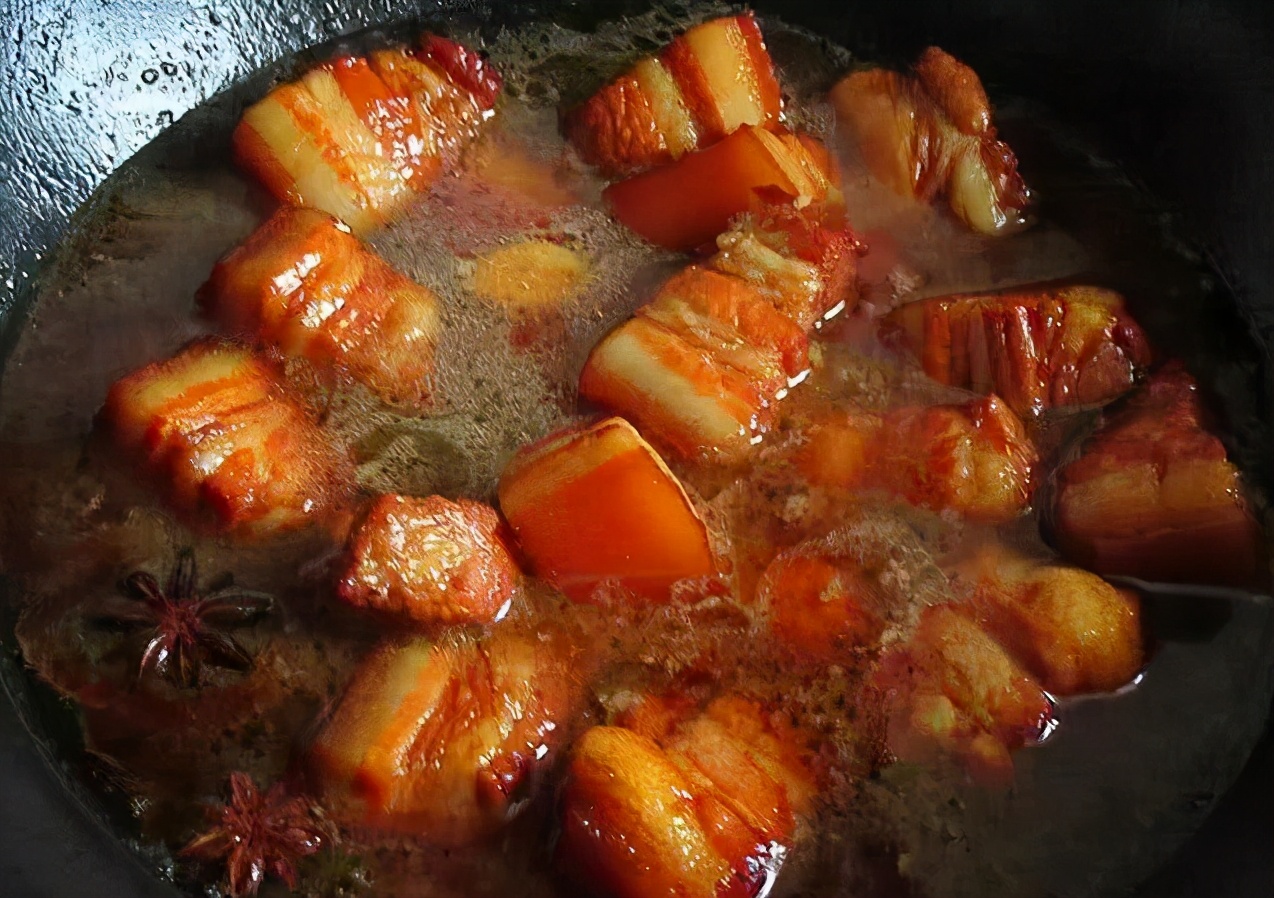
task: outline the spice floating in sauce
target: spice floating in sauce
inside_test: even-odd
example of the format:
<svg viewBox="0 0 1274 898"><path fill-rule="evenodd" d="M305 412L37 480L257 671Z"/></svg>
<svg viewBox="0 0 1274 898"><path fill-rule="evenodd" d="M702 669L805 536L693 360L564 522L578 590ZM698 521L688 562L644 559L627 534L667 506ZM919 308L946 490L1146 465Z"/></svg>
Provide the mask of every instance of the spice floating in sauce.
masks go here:
<svg viewBox="0 0 1274 898"><path fill-rule="evenodd" d="M274 600L264 593L228 586L204 594L200 591L194 552L187 549L180 551L164 586L148 571L135 571L125 579L121 587L122 597L113 597L95 608L93 614L95 623L131 630L141 628L149 633L139 664L139 677L151 672L180 686L189 688L198 685L202 664L208 664L241 671L252 667L252 657L227 631L247 625L273 610Z"/></svg>

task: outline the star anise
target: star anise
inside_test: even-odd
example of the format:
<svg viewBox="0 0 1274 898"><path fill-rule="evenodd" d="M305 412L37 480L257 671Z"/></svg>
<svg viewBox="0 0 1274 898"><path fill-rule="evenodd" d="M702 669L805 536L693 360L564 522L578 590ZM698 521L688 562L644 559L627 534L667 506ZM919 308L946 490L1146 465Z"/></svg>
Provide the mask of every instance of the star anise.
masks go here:
<svg viewBox="0 0 1274 898"><path fill-rule="evenodd" d="M285 783L276 783L262 792L247 774L236 772L230 775L230 799L225 805L210 810L211 829L195 838L181 850L181 855L208 863L225 862L229 896L255 895L268 874L275 876L292 889L297 883L297 863L303 858L318 853L332 838L329 828L309 800L301 796L289 795Z"/></svg>
<svg viewBox="0 0 1274 898"><path fill-rule="evenodd" d="M202 664L206 663L241 671L252 667L252 656L224 630L247 625L273 609L273 598L267 594L228 586L201 596L198 588L195 557L190 549L180 551L166 585L162 586L154 575L146 571L135 571L122 582L119 596L112 597L97 609L94 618L97 623L148 631L148 640L140 660L139 678L152 671L180 686L190 687L197 684Z"/></svg>

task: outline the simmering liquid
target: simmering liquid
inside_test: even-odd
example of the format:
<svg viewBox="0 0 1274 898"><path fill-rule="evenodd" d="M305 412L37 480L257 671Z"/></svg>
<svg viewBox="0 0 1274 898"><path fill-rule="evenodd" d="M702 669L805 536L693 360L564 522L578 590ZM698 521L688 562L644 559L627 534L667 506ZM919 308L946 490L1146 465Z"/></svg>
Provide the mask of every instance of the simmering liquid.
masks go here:
<svg viewBox="0 0 1274 898"><path fill-rule="evenodd" d="M94 416L113 380L211 330L192 300L216 258L247 236L271 209L269 198L228 163L229 111L261 94L261 76L205 113L192 113L105 183L43 274L33 315L5 370L0 405L0 559L14 581L15 637L35 675L75 702L90 768L123 804L134 836L154 854L186 842L235 769L268 783L287 775L317 718L385 628L338 603L330 591L336 544L314 532L248 547L197 536L173 521L94 436ZM864 749L846 698L862 673L851 666L795 670L774 647L748 595L687 583L670 606L641 610L574 606L529 577L502 628L555 618L593 654L601 673L577 729L602 720L634 693L669 684L697 658L712 657L720 682L774 701L823 738L843 766L798 834L773 894L896 895L895 865L929 897L1111 894L1145 877L1195 826L1240 770L1269 706L1274 619L1268 602L1219 594L1189 604L1216 610L1214 626L1160 627L1146 671L1119 693L1059 702L1057 727L1042 744L1016 753L1014 788L996 793L971 784L962 770L897 764L870 778L851 775ZM689 19L658 11L581 34L545 24L501 35L485 47L506 80L506 96L482 143L407 214L369 241L390 264L440 295L446 321L439 348L438 408L422 418L390 410L357 387L323 396L322 424L352 451L364 493L465 496L493 502L497 477L517 449L594 411L576 404L577 376L590 349L686 260L645 244L605 215L595 174L569 159L557 126L558 106L581 99L608 77L695 21L723 11L705 7ZM828 142L839 157L851 222L888 265L858 310L826 325L813 339L821 364L783 403L789 411L841 405L874 408L968 397L935 385L875 343L869 314L897 300L1075 276L1120 288L1157 345L1208 363L1215 383L1243 385L1244 360L1219 352L1225 337L1207 322L1217 290L1158 205L1030 102L999 94L998 125L1041 199L1033 229L1002 241L975 237L942 213L898 199L873 181L835 130L823 93L856 59L781 20L761 21L788 97L788 118ZM235 635L257 659L248 674L214 670L197 693L135 678L136 645L92 624L93 609L129 571L145 568L163 576L179 548L193 547L204 583L230 572L238 584L278 596L277 613ZM349 831L338 854L302 868L308 889L372 882L377 896L571 895L549 867L556 771L549 772L527 810L491 842L446 852L412 839ZM994 537L1029 549L1041 547L1035 515L994 531L869 497L838 516L833 536L875 559L892 592L897 639L917 609L948 594L936 560ZM800 485L778 475L775 459L786 435L780 424L744 471L673 464L725 551L782 531L794 540L828 533ZM523 346L508 314L471 291L475 256L527 237L563 243L588 258L588 275L558 328ZM485 152L514 145L553 174L541 189L572 189L583 201L563 211L533 216L498 200L484 182ZM1045 458L1062 456L1095 418L1079 411L1049 416L1033 432ZM1252 399L1232 390L1226 404L1243 437ZM373 46L387 37L371 33L352 45Z"/></svg>

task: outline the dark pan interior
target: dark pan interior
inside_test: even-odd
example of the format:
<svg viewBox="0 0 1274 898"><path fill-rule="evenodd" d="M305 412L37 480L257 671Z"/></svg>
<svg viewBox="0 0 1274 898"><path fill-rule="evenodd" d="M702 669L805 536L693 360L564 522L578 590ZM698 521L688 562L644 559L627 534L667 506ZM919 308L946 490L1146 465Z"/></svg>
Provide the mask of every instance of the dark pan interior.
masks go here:
<svg viewBox="0 0 1274 898"><path fill-rule="evenodd" d="M1274 225L1274 31L1269 4L1255 0L1011 2L1007 0L916 0L852 4L790 1L755 4L864 53L902 60L934 42L972 63L995 93L1000 85L1044 103L1173 206L1229 291L1209 317L1208 334L1182 333L1170 348L1208 371L1210 384L1231 416L1252 420L1241 450L1269 492L1274 451L1269 426L1274 419L1274 254L1269 247ZM260 66L297 50L405 14L432 19L456 12L495 27L529 18L551 18L577 28L648 4L624 2L436 3L409 6L388 0L277 0L158 4L145 0L69 1L11 6L0 18L5 34L0 63L0 326L0 358L13 346L41 259L68 229L74 212L110 172L175 119ZM0 893L27 896L173 896L114 835L85 787L69 782L47 729L57 716L36 693L6 641L0 671ZM1268 732L1243 778L1173 865L1144 889L1146 896L1264 898L1274 893L1274 745ZM205 127L225 127L213 114Z"/></svg>

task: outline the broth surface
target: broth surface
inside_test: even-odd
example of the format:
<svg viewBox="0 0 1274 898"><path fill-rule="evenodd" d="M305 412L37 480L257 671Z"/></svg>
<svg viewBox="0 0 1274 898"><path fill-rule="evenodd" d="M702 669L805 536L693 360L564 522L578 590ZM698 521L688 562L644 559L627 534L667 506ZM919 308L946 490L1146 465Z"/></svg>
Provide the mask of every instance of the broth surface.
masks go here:
<svg viewBox="0 0 1274 898"><path fill-rule="evenodd" d="M92 423L110 384L123 374L212 329L195 313L193 295L219 256L247 236L271 209L267 197L229 164L227 118L201 150L188 150L210 119L193 114L111 176L42 275L37 306L5 370L1 398L0 561L18 583L16 640L36 674L77 703L91 769L125 803L142 844L181 847L235 769L266 783L283 777L310 727L384 629L336 601L328 584L337 547L321 533L297 535L262 546L234 546L186 531L102 451ZM604 214L597 177L565 155L556 112L693 22L725 10L706 6L689 17L660 10L582 34L543 24L501 35L485 47L508 87L498 115L463 170L440 181L407 215L369 240L392 266L439 293L447 317L439 352L439 408L424 418L392 412L357 387L325 396L323 424L353 449L363 492L437 493L492 501L499 472L518 448L590 413L576 406L575 385L588 350L686 260L643 243ZM931 896L1110 895L1144 878L1198 823L1237 774L1259 734L1270 697L1274 618L1268 602L1216 594L1217 626L1189 640L1162 637L1135 687L1058 703L1059 726L1044 744L1015 754L1015 787L999 795L970 784L960 770L895 764L873 779L840 776L799 834L773 895L896 895L895 863ZM828 141L842 162L849 219L868 244L896 248L895 286L907 299L1081 275L1117 287L1156 343L1174 349L1188 330L1211 353L1224 341L1197 329L1218 289L1188 248L1175 241L1161 207L1035 105L993 89L998 126L1041 199L1036 226L1014 238L979 239L940 212L897 199L873 181L835 133L822 92L855 61L849 53L775 19L760 20L789 99L788 117ZM579 728L600 720L638 690L667 684L704 651L716 659L720 682L784 703L800 721L824 736L849 770L861 751L844 698L860 671L794 669L771 644L747 597L711 594L716 584L687 584L681 602L642 611L577 607L528 577L503 628L554 617L605 665ZM276 594L280 610L240 636L257 661L247 675L217 670L195 695L153 681L131 686L132 647L90 623L93 608L127 572L144 567L162 576L184 546L194 547L203 583L230 571L238 584ZM308 888L372 881L377 896L570 895L549 870L553 791L549 781L524 814L491 842L448 853L416 841L349 831L340 854L304 869ZM845 513L836 536L876 557L901 594L900 619L947 589L934 560L994 537L1033 550L1041 547L1035 515L994 530L868 497ZM591 269L561 329L535 345L509 350L514 322L467 286L475 255L524 238L553 239L587 255ZM814 336L824 364L785 401L789 411L832 404L878 408L965 396L934 384L874 343L866 316L896 298L881 292ZM781 426L767 437L749 470L726 472L673 463L724 547L738 545L781 523L798 530L808 513L799 487L777 480L773 461L785 435ZM585 202L547 217L503 203L482 181L483 151L508 145L543 163ZM1092 412L1056 413L1035 427L1042 456L1059 455L1093 424ZM1221 384L1241 377L1238 361L1218 361ZM231 108L260 94L260 77L227 104ZM351 40L358 47L386 40L376 33Z"/></svg>

